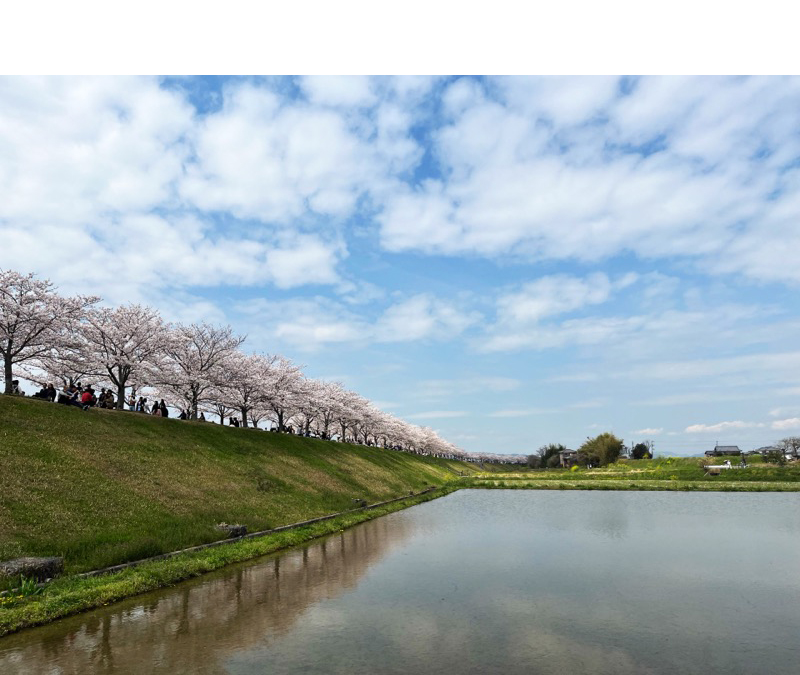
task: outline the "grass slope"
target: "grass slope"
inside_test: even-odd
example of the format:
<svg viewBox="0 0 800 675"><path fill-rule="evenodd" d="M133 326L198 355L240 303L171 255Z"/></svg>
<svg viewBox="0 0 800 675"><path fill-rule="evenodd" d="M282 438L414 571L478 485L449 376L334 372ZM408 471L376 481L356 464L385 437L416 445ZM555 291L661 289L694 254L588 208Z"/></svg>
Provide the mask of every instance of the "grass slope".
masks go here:
<svg viewBox="0 0 800 675"><path fill-rule="evenodd" d="M0 395L0 560L25 555L64 555L67 572L77 572L141 558L223 538L213 527L217 522L242 523L252 532L352 508L354 498L363 498L371 503L453 480L459 472L473 473L477 468L464 463L248 429L153 417L127 412L71 408L30 399Z"/></svg>

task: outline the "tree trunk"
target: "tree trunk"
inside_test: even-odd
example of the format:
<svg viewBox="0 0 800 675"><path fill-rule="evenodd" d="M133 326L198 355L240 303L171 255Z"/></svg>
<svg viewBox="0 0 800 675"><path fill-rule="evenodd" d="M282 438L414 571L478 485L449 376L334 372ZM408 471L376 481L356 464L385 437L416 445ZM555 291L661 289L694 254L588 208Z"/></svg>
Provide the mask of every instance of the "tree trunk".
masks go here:
<svg viewBox="0 0 800 675"><path fill-rule="evenodd" d="M12 370L12 359L10 349L10 342L4 360L4 375L5 381L4 394L12 394L12 381L13 377Z"/></svg>
<svg viewBox="0 0 800 675"><path fill-rule="evenodd" d="M242 426L246 428L248 427L247 408L243 406L240 410L242 417Z"/></svg>

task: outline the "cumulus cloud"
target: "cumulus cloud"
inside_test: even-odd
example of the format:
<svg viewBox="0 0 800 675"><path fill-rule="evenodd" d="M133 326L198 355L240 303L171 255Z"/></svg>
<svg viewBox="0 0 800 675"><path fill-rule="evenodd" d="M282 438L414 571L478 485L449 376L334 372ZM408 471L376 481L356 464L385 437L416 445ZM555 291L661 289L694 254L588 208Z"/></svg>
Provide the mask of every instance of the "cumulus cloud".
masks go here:
<svg viewBox="0 0 800 675"><path fill-rule="evenodd" d="M420 340L448 340L458 335L476 320L475 315L451 303L426 294L392 301L375 315L374 311L359 306L336 301L322 296L275 301L262 298L239 302L234 307L253 333L261 336L262 340L276 339L296 348L313 351L330 344L343 343L354 344L405 342ZM502 387L503 378L489 379L494 385Z"/></svg>
<svg viewBox="0 0 800 675"><path fill-rule="evenodd" d="M165 89L155 78L5 78L0 81L0 238L0 266L34 271L52 279L66 291L101 292L109 302L144 301L169 303L169 297L193 286L270 285L286 289L308 284L339 284L338 266L347 253L341 238L329 232L305 233L294 227L273 231L264 224L241 226L229 216L274 216L276 220L306 213L309 206L320 213L339 214L351 210L354 199L353 176L344 179L345 167L363 161L339 119L318 111L287 111L283 123L284 157L277 160L263 151L275 137L258 133L281 113L277 95L242 85L231 93L220 111L201 119L180 91ZM290 183L281 185L265 180L270 174ZM201 299L184 295L186 301L200 307ZM220 209L230 214L222 222L216 218ZM209 316L221 313L206 302ZM325 172L342 179L327 181Z"/></svg>
<svg viewBox="0 0 800 675"><path fill-rule="evenodd" d="M228 211L241 218L256 218L268 223L288 224L310 212L324 216L343 217L351 214L361 191L360 184L369 182L378 169L372 155L338 112L297 102L288 102L270 90L250 85L234 85L227 90L223 107L219 112L207 116L193 128L194 160L187 165L186 175L180 184L182 197L202 209Z"/></svg>
<svg viewBox="0 0 800 675"><path fill-rule="evenodd" d="M598 304L606 301L610 295L611 283L604 273L596 273L584 279L562 275L544 277L524 285L521 291L502 296L498 301L498 319L505 322L524 323L535 323L548 316L565 313L592 304Z"/></svg>
<svg viewBox="0 0 800 675"><path fill-rule="evenodd" d="M642 436L653 436L662 434L664 431L664 427L653 428L645 428L632 431L631 433Z"/></svg>
<svg viewBox="0 0 800 675"><path fill-rule="evenodd" d="M762 423L738 421L726 421L713 424L696 424L686 427L685 433L696 433L719 432L731 429L739 429L760 428L766 425Z"/></svg>
<svg viewBox="0 0 800 675"><path fill-rule="evenodd" d="M388 250L495 256L514 254L530 258L599 260L628 250L649 258L680 256L696 259L706 269L740 272L761 279L800 280L796 266L782 264L797 237L796 159L800 154L800 139L791 131L800 125L800 81L796 78L642 78L625 93L616 80L605 78L513 78L501 80L492 91L472 81L458 80L442 96L449 118L433 136L433 150L445 178L426 181L388 197L380 214L381 240Z"/></svg>
<svg viewBox="0 0 800 675"><path fill-rule="evenodd" d="M605 273L596 273L583 278L564 274L545 276L522 285L519 289L500 294L496 302L496 319L488 327L488 338L480 342L479 349L486 351L501 351L518 349L523 347L546 348L559 346L572 342L584 344L592 344L606 340L622 330L631 331L644 319L635 317L564 320L557 323L543 323L544 320L607 302L614 291L628 287L637 280L636 274L629 274L612 281Z"/></svg>
<svg viewBox="0 0 800 675"><path fill-rule="evenodd" d="M323 105L367 107L374 103L376 98L370 84L369 78L365 76L305 76L300 79L300 85L311 102Z"/></svg>

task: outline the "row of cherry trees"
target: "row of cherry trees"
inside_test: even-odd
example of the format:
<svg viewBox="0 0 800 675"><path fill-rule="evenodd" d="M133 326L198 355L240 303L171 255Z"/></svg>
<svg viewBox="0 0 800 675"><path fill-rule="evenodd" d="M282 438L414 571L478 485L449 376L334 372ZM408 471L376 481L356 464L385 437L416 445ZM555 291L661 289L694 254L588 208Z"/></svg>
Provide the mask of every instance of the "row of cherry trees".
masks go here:
<svg viewBox="0 0 800 675"><path fill-rule="evenodd" d="M0 354L4 363L5 394L11 393L12 378L20 375L35 382L56 381L65 387L80 380L94 380L115 390L118 409L123 407L127 393L145 390L187 413L194 420L202 410L224 418L237 414L245 427L269 419L281 432L291 424L302 433L436 456L479 461L524 462L519 456L467 453L440 437L431 428L415 426L375 407L367 399L335 382L326 382L305 377L300 367L281 355L247 354L240 349L245 338L235 334L231 328L199 323L186 325L165 323L155 308L134 304L111 308L100 306L98 296L62 297L50 281L37 279L34 275L0 270Z"/></svg>

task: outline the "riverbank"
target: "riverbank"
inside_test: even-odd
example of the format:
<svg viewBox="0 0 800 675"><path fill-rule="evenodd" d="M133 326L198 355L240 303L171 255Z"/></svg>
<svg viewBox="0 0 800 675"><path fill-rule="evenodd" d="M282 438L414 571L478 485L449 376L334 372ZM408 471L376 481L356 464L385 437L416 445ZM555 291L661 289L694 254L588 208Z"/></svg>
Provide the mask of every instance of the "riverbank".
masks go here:
<svg viewBox="0 0 800 675"><path fill-rule="evenodd" d="M646 480L629 480L585 479L571 480L567 478L541 479L513 478L505 476L501 478L471 478L461 486L478 489L524 489L557 490L663 491L747 492L800 492L800 482L759 481L691 480L693 481L652 479Z"/></svg>
<svg viewBox="0 0 800 675"><path fill-rule="evenodd" d="M794 462L781 465L766 463L760 456L749 456L745 467L740 469L738 457L732 459L733 468L720 470L718 475L708 471L707 467L722 464L728 457L666 457L644 460L623 459L605 467L590 468L574 467L570 469L522 469L512 472L478 473L469 479L473 487L498 487L510 489L594 489L617 490L678 490L778 492L800 491L800 463Z"/></svg>
<svg viewBox="0 0 800 675"><path fill-rule="evenodd" d="M87 411L26 398L0 396L0 545L0 561L25 556L63 556L66 575L70 575L219 540L227 536L215 527L220 523L242 524L253 533L354 508L356 499L374 503L446 483L478 469L474 465L401 452L207 423L182 421L120 411L93 409Z"/></svg>
<svg viewBox="0 0 800 675"><path fill-rule="evenodd" d="M163 587L222 568L233 563L251 560L339 531L365 521L443 496L457 489L455 486L445 486L420 495L410 496L394 502L369 509L354 511L326 520L300 527L202 550L182 553L169 559L148 562L107 575L88 577L68 576L51 581L39 595L0 597L0 636L26 628L44 624L74 614L107 605L120 600Z"/></svg>
<svg viewBox="0 0 800 675"><path fill-rule="evenodd" d="M471 464L387 450L205 423L180 421L118 411L80 410L24 398L0 397L0 560L24 556L63 556L66 575L48 584L40 594L29 584L23 593L0 599L0 635L110 603L239 562L249 560L463 488L569 490L800 491L800 467L763 465L707 477L700 459L666 459L623 462L601 469L489 472ZM250 532L267 530L340 513L327 520L211 548L191 551L98 577L80 578L80 573L218 541L225 536L214 526L221 522L246 525ZM402 496L402 500L367 510L353 510L355 499L373 504ZM444 486L426 494L419 494L431 485Z"/></svg>

